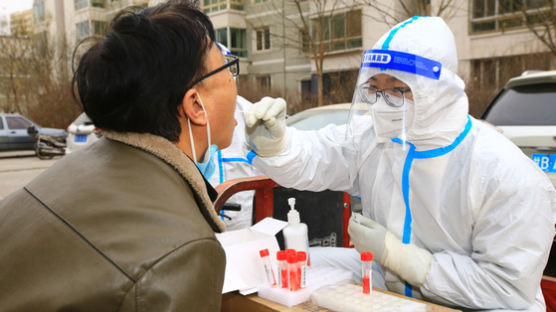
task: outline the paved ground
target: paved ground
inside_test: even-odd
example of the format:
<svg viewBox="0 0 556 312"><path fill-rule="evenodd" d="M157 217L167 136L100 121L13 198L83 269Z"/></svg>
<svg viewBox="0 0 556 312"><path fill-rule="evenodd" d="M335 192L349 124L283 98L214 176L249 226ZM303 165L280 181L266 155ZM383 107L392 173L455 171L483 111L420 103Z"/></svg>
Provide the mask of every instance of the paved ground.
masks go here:
<svg viewBox="0 0 556 312"><path fill-rule="evenodd" d="M47 168L57 161L61 157L56 157L50 160L41 160L36 157L33 151L18 151L16 152L0 152L0 200L16 190L22 187Z"/></svg>

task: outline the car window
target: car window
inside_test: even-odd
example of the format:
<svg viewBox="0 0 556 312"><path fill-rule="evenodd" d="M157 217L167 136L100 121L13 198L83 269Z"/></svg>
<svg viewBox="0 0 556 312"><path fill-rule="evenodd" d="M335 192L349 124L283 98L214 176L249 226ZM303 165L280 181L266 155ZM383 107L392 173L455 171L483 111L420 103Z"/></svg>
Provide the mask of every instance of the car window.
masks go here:
<svg viewBox="0 0 556 312"><path fill-rule="evenodd" d="M21 117L13 116L6 116L6 120L8 128L16 130L21 129L26 129L32 125L29 121Z"/></svg>
<svg viewBox="0 0 556 312"><path fill-rule="evenodd" d="M541 84L537 85L530 85L517 87L504 91L496 100L492 105L485 118L489 122L497 126L512 125L556 125L556 84Z"/></svg>
<svg viewBox="0 0 556 312"><path fill-rule="evenodd" d="M1 117L0 118L0 130L3 130L4 128L3 121Z"/></svg>
<svg viewBox="0 0 556 312"><path fill-rule="evenodd" d="M329 124L333 124L340 125L346 124L348 117L349 111L336 111L323 113L310 116L297 122L289 125L299 130L317 130L323 128Z"/></svg>

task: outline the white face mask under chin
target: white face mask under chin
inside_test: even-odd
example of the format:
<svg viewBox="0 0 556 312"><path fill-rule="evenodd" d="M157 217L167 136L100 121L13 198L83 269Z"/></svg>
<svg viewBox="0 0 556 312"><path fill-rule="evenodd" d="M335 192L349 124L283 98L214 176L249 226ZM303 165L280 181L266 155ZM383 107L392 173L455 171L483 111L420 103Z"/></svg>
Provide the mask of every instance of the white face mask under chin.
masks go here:
<svg viewBox="0 0 556 312"><path fill-rule="evenodd" d="M404 141L406 140L406 126L411 124L411 114L408 113L408 108L412 107L413 102L407 99L404 100L404 106L398 108L388 105L382 97L380 97L375 104L371 106L371 111L374 129L379 142L385 142L397 137L398 137Z"/></svg>

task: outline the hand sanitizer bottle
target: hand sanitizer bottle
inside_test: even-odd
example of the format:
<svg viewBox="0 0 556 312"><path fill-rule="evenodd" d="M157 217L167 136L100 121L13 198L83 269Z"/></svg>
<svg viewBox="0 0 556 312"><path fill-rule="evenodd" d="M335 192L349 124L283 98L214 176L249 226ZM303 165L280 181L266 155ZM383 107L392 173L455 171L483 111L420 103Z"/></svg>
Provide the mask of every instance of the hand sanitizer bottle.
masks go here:
<svg viewBox="0 0 556 312"><path fill-rule="evenodd" d="M288 225L283 229L283 233L285 244L286 249L294 249L297 251L304 251L308 254L308 229L306 224L300 222L300 217L299 213L295 208L295 198L289 198L288 203L290 207L290 210L287 215L288 221ZM306 265L310 265L308 261ZM310 258L307 256L308 260Z"/></svg>

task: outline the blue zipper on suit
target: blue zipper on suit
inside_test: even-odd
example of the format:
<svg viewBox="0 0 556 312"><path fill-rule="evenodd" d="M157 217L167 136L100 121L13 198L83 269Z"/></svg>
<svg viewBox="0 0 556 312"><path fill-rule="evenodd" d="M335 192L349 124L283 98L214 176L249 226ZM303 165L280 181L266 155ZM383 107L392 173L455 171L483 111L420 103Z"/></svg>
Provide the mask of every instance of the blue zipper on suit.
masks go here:
<svg viewBox="0 0 556 312"><path fill-rule="evenodd" d="M411 227L412 219L409 201L409 175L411 168L414 159L424 159L442 156L450 152L458 146L466 137L472 127L472 119L467 115L467 122L464 129L454 141L449 145L444 147L422 151L415 151L415 147L411 142L406 142L410 147L405 159L402 177L402 187L403 195L406 211L404 221L404 226L402 238L402 243L409 244L411 237ZM405 295L411 297L412 297L412 287L409 283L405 282ZM395 138L391 141L399 144L403 144L402 140L398 138Z"/></svg>

